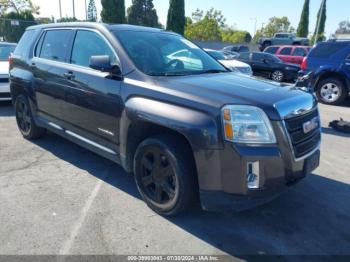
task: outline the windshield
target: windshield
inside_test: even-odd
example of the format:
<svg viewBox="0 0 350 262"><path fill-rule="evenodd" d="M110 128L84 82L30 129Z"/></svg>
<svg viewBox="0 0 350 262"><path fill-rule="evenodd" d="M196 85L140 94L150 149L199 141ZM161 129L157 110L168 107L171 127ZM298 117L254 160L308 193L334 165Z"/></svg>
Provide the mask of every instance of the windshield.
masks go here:
<svg viewBox="0 0 350 262"><path fill-rule="evenodd" d="M180 36L168 33L132 31L119 31L114 33L133 62L139 70L148 75L161 76L171 76L210 73L229 72L213 58L204 51L191 42Z"/></svg>
<svg viewBox="0 0 350 262"><path fill-rule="evenodd" d="M8 60L10 53L11 53L15 50L15 46L11 45L1 45L0 43L0 61L8 61Z"/></svg>
<svg viewBox="0 0 350 262"><path fill-rule="evenodd" d="M209 54L217 60L226 60L226 58L222 53L218 51L213 51L211 50L206 52Z"/></svg>

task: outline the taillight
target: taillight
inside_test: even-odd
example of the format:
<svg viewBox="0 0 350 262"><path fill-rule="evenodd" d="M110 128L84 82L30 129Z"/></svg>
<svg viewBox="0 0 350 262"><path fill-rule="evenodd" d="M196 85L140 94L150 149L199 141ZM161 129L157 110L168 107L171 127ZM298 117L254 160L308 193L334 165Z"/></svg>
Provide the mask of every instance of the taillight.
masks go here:
<svg viewBox="0 0 350 262"><path fill-rule="evenodd" d="M301 69L302 71L306 71L307 69L307 57L304 57L304 58L301 65Z"/></svg>
<svg viewBox="0 0 350 262"><path fill-rule="evenodd" d="M13 63L13 58L11 54L8 58L9 67L12 67Z"/></svg>

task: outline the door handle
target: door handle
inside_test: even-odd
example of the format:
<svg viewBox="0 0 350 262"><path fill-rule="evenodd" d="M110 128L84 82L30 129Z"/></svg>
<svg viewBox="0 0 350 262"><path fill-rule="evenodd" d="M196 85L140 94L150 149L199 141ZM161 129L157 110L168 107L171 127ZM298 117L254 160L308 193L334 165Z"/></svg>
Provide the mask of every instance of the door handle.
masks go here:
<svg viewBox="0 0 350 262"><path fill-rule="evenodd" d="M30 68L34 69L35 67L36 69L36 64L34 62L30 64Z"/></svg>
<svg viewBox="0 0 350 262"><path fill-rule="evenodd" d="M72 73L74 72L68 72L63 74L65 78L69 79L70 80L75 78L74 74Z"/></svg>

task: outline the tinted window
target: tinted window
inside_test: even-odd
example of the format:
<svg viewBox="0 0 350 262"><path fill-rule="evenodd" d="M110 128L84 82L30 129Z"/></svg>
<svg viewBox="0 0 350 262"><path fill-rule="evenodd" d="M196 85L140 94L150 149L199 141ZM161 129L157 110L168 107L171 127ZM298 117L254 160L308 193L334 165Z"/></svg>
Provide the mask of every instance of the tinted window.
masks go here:
<svg viewBox="0 0 350 262"><path fill-rule="evenodd" d="M106 41L98 34L94 32L88 31L78 31L75 38L71 59L71 63L82 66L89 67L90 61L91 56L95 56L108 55L110 58L112 64L118 64L117 59L113 51Z"/></svg>
<svg viewBox="0 0 350 262"><path fill-rule="evenodd" d="M7 61L10 54L14 51L15 47L14 45L1 45L0 43L0 61Z"/></svg>
<svg viewBox="0 0 350 262"><path fill-rule="evenodd" d="M20 56L24 56L27 49L28 49L29 45L31 42L33 38L35 31L33 30L29 30L25 32L21 38L14 52L15 55Z"/></svg>
<svg viewBox="0 0 350 262"><path fill-rule="evenodd" d="M284 34L276 34L276 38L288 38L289 36L290 35Z"/></svg>
<svg viewBox="0 0 350 262"><path fill-rule="evenodd" d="M314 48L312 49L310 54L309 57L327 58L333 55L338 52L344 48L346 48L349 44L339 42L341 43L322 43L318 45Z"/></svg>
<svg viewBox="0 0 350 262"><path fill-rule="evenodd" d="M264 54L262 53L253 53L252 60L257 61L261 61L266 58Z"/></svg>
<svg viewBox="0 0 350 262"><path fill-rule="evenodd" d="M266 48L264 52L266 53L275 54L279 48L280 47L268 47L267 50Z"/></svg>
<svg viewBox="0 0 350 262"><path fill-rule="evenodd" d="M167 33L153 32L120 31L115 34L131 59L140 71L150 75L181 75L200 74L209 71L228 71L213 58L204 51L191 42L178 35Z"/></svg>
<svg viewBox="0 0 350 262"><path fill-rule="evenodd" d="M291 55L292 49L293 48L286 47L288 48L284 48L280 51L280 55Z"/></svg>
<svg viewBox="0 0 350 262"><path fill-rule="evenodd" d="M293 55L294 56L306 56L307 54L307 53L306 49L302 48L295 48Z"/></svg>
<svg viewBox="0 0 350 262"><path fill-rule="evenodd" d="M67 52L68 54L69 43L71 34L71 30L51 30L46 32L42 45L42 47L40 53L40 57L46 59L54 60L57 61L66 62Z"/></svg>
<svg viewBox="0 0 350 262"><path fill-rule="evenodd" d="M239 48L239 52L249 52L249 48L246 46L242 46Z"/></svg>

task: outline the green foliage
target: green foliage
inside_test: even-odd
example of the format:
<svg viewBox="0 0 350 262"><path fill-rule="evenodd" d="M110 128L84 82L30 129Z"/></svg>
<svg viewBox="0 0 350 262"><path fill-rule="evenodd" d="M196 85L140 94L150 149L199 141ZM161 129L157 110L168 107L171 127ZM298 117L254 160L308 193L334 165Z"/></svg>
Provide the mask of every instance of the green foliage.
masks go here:
<svg viewBox="0 0 350 262"><path fill-rule="evenodd" d="M101 3L103 8L101 14L102 21L106 23L117 24L122 24L126 22L125 11L125 1L123 0L101 0Z"/></svg>
<svg viewBox="0 0 350 262"><path fill-rule="evenodd" d="M325 34L325 28L327 8L326 5L326 0L323 0L321 4L320 8L317 15L317 21L315 31L312 40L312 42L318 42L323 41L326 39Z"/></svg>
<svg viewBox="0 0 350 262"><path fill-rule="evenodd" d="M297 31L297 36L302 37L308 37L309 31L309 18L310 4L310 0L305 0L301 16L299 24Z"/></svg>
<svg viewBox="0 0 350 262"><path fill-rule="evenodd" d="M25 11L28 11L33 14L39 14L39 7L33 4L31 0L0 0L0 15L3 16L7 13L14 12L18 14L19 14Z"/></svg>
<svg viewBox="0 0 350 262"><path fill-rule="evenodd" d="M57 23L64 23L71 22L75 22L79 21L77 18L73 17L64 17L62 18L57 20Z"/></svg>
<svg viewBox="0 0 350 262"><path fill-rule="evenodd" d="M249 32L230 29L223 29L222 32L222 41L226 42L230 42L235 44L242 43L249 43L252 41L252 37Z"/></svg>
<svg viewBox="0 0 350 262"><path fill-rule="evenodd" d="M96 22L97 20L97 11L96 7L95 2L94 0L90 0L89 3L88 7L87 20L92 22Z"/></svg>
<svg viewBox="0 0 350 262"><path fill-rule="evenodd" d="M264 36L269 37L273 37L276 33L281 32L289 32L291 33L295 31L295 30L291 25L290 21L289 21L288 17L282 16L284 17L273 17L269 19L269 21L266 26L261 29L261 34Z"/></svg>
<svg viewBox="0 0 350 262"><path fill-rule="evenodd" d="M339 26L336 32L336 34L350 34L350 21L343 21L339 23Z"/></svg>
<svg viewBox="0 0 350 262"><path fill-rule="evenodd" d="M153 27L161 27L161 26L158 21L158 18L157 13L154 7L153 0L132 0L132 5L128 8L127 13L128 15L127 20L129 24L144 26Z"/></svg>
<svg viewBox="0 0 350 262"><path fill-rule="evenodd" d="M183 0L170 0L170 6L168 11L167 24L167 30L171 31L184 35L185 26L186 22L185 13L185 1Z"/></svg>
<svg viewBox="0 0 350 262"><path fill-rule="evenodd" d="M222 39L221 31L225 26L225 21L226 21L221 12L213 9L209 9L204 16L204 12L198 9L192 14L192 19L187 17L185 33L185 37L193 40L197 40L206 41L211 40L216 41L214 40L221 41Z"/></svg>
<svg viewBox="0 0 350 262"><path fill-rule="evenodd" d="M4 41L13 42L18 42L23 34L27 27L37 24L30 10L26 10L24 11L20 11L20 13L15 12L11 12L3 15L0 24L0 34L4 39ZM13 23L13 21L17 21L19 23Z"/></svg>
<svg viewBox="0 0 350 262"><path fill-rule="evenodd" d="M206 41L222 41L234 43L251 43L252 38L249 32L237 30L230 28L226 27L226 20L220 11L216 10L212 8L204 14L204 11L198 9L192 14L192 18L187 17L186 22L185 37L193 40Z"/></svg>

